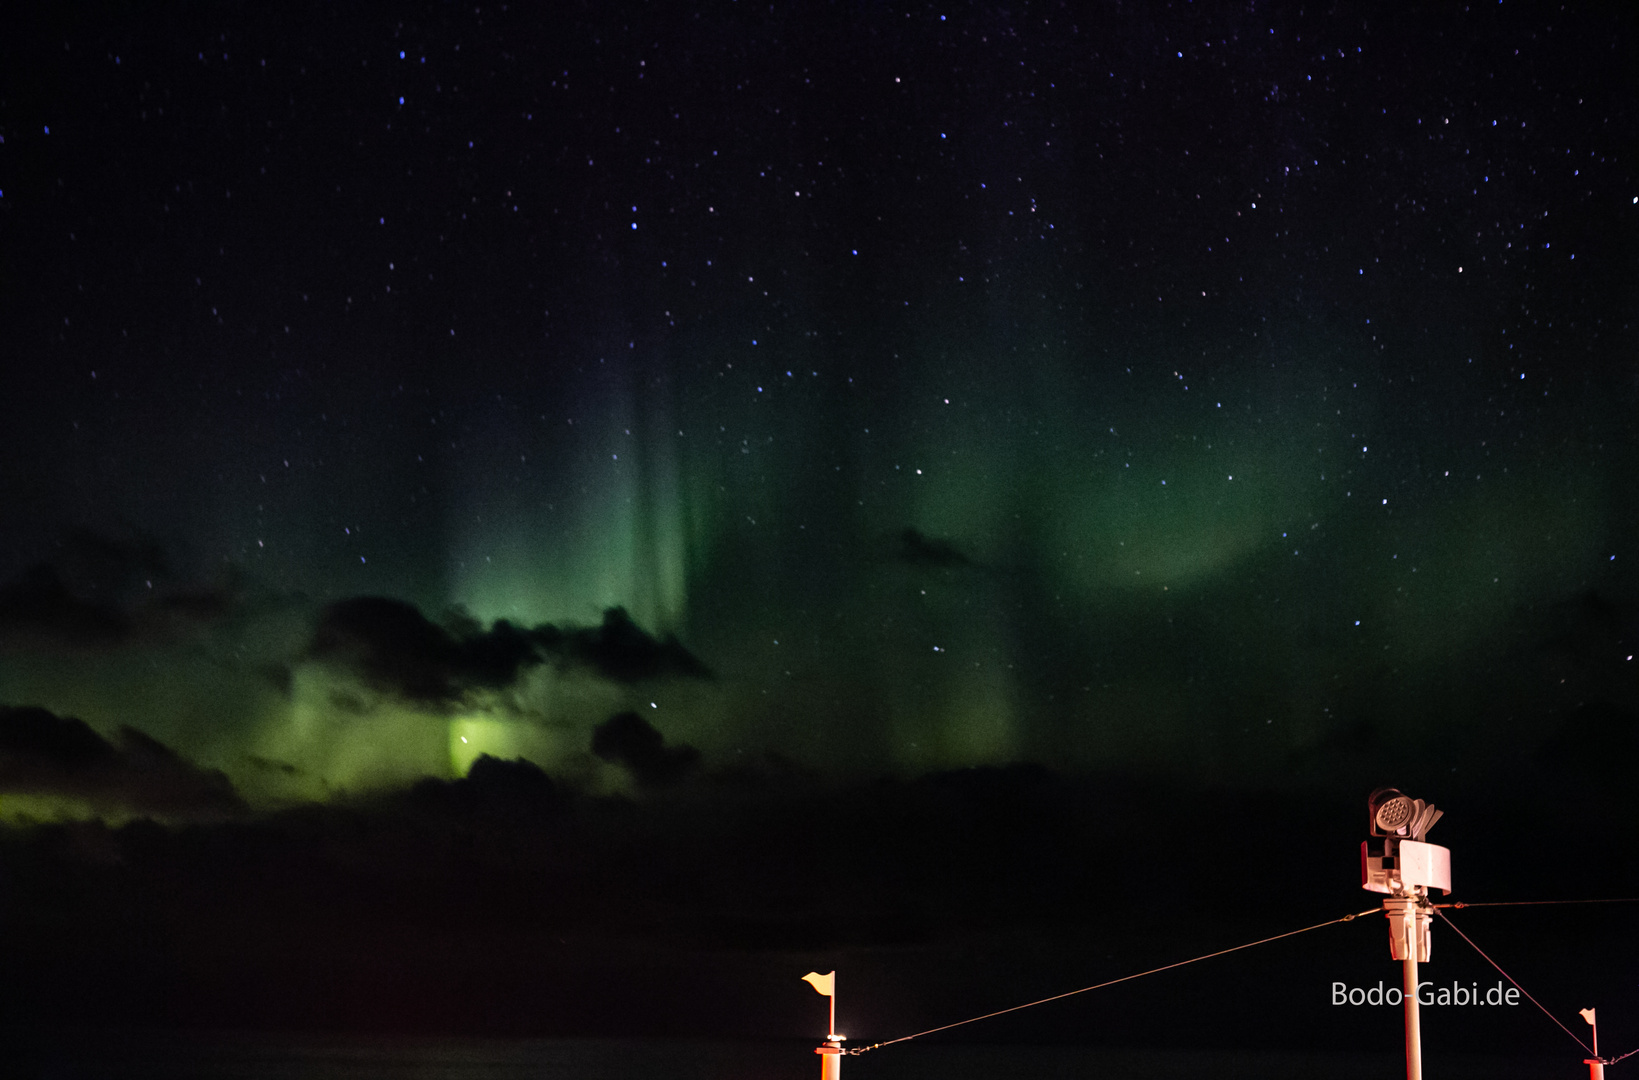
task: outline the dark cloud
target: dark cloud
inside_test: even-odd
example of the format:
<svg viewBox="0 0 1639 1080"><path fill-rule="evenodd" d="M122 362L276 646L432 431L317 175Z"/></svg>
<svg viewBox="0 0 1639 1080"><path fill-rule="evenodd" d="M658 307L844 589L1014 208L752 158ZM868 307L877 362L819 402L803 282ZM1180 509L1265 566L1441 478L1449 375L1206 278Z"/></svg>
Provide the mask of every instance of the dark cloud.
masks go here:
<svg viewBox="0 0 1639 1080"><path fill-rule="evenodd" d="M709 779L720 788L750 792L775 790L788 791L813 786L822 776L818 771L776 751L764 749L741 755L726 765L713 771Z"/></svg>
<svg viewBox="0 0 1639 1080"><path fill-rule="evenodd" d="M71 591L60 572L51 565L38 565L0 587L0 637L36 639L70 647L99 648L118 644L128 637L132 620L110 603L85 599Z"/></svg>
<svg viewBox="0 0 1639 1080"><path fill-rule="evenodd" d="M0 791L81 799L101 809L118 809L170 817L214 816L238 813L245 807L229 780L219 771L199 768L153 738L131 727L122 727L111 743L79 719L59 716L43 708L0 706Z"/></svg>
<svg viewBox="0 0 1639 1080"><path fill-rule="evenodd" d="M537 765L521 757L510 761L483 754L472 763L466 777L452 781L429 779L419 782L409 792L408 800L412 808L461 816L496 817L515 824L554 815L565 809L565 797L551 778Z"/></svg>
<svg viewBox="0 0 1639 1080"><path fill-rule="evenodd" d="M308 652L312 658L349 668L378 689L437 707L458 704L471 689L496 689L511 683L523 668L540 662L540 655L530 640L504 621L490 631L453 632L430 621L414 605L384 597L355 597L330 605L322 615Z"/></svg>
<svg viewBox="0 0 1639 1080"><path fill-rule="evenodd" d="M595 729L591 748L599 758L625 766L640 786L646 788L659 788L672 785L685 778L699 766L700 754L696 748L687 744L667 745L661 733L635 713L627 711L616 715Z"/></svg>
<svg viewBox="0 0 1639 1080"><path fill-rule="evenodd" d="M674 676L709 678L711 671L672 636L658 639L637 626L623 608L608 609L600 627L564 629L546 623L527 630L503 619L485 629L473 619L455 618L446 627L432 622L412 604L383 597L355 597L332 605L323 612L307 655L352 670L378 689L431 706L450 707L462 702L472 690L499 690L513 683L524 670L545 662L588 669L619 683Z"/></svg>
<svg viewBox="0 0 1639 1080"><path fill-rule="evenodd" d="M938 569L949 569L972 566L974 562L947 541L927 536L915 528L906 528L899 536L900 545L898 555L901 560L914 566Z"/></svg>
<svg viewBox="0 0 1639 1080"><path fill-rule="evenodd" d="M192 589L169 593L157 599L154 606L156 612L180 621L197 622L206 622L225 617L232 613L234 606L232 598L218 591L203 589Z"/></svg>
<svg viewBox="0 0 1639 1080"><path fill-rule="evenodd" d="M53 563L60 568L71 588L79 595L112 599L146 590L155 582L165 582L171 577L171 567L161 544L151 537L139 534L115 536L81 528L69 531L58 543Z"/></svg>
<svg viewBox="0 0 1639 1080"><path fill-rule="evenodd" d="M303 775L303 770L291 763L256 755L247 755L245 760L259 770L288 777L295 777Z"/></svg>
<svg viewBox="0 0 1639 1080"><path fill-rule="evenodd" d="M656 638L640 628L622 607L606 609L600 627L561 631L547 624L530 632L542 646L565 662L587 667L615 682L632 682L669 677L712 679L712 671L672 635Z"/></svg>
<svg viewBox="0 0 1639 1080"><path fill-rule="evenodd" d="M164 634L187 626L222 619L233 612L236 597L216 584L185 583L174 574L158 542L145 537L122 539L76 528L57 541L52 555L0 585L0 637L74 648L104 648L122 645L135 638Z"/></svg>
<svg viewBox="0 0 1639 1080"><path fill-rule="evenodd" d="M0 707L0 752L6 755L7 771L14 776L30 763L71 771L81 770L107 761L117 754L113 747L81 720L58 716L45 709L29 707Z"/></svg>
<svg viewBox="0 0 1639 1080"><path fill-rule="evenodd" d="M287 699L294 689L294 671L290 665L282 663L257 665L252 669L262 683Z"/></svg>

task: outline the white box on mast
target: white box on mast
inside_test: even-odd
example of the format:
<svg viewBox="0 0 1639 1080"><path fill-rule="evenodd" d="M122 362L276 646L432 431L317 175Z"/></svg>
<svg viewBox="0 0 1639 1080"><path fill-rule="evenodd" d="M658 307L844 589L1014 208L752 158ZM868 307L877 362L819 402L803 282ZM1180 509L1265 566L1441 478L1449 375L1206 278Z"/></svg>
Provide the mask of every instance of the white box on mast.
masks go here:
<svg viewBox="0 0 1639 1080"><path fill-rule="evenodd" d="M1368 840L1361 843L1362 888L1387 895L1413 890L1418 886L1440 889L1443 893L1451 893L1450 849L1439 845L1390 837L1377 844Z"/></svg>

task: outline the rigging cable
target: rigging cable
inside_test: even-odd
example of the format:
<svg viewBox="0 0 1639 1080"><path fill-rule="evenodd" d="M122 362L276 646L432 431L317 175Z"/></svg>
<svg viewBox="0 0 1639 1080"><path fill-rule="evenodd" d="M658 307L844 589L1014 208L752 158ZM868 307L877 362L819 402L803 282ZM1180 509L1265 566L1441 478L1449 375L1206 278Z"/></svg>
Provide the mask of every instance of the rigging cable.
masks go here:
<svg viewBox="0 0 1639 1080"><path fill-rule="evenodd" d="M1126 976L966 1019L890 1040L856 1048L851 1048L846 1052L856 1055L897 1043L1013 1012L1191 964L1328 926L1351 921L1362 916L1379 913L1383 909L1376 907L1284 933L1202 955Z"/></svg>
<svg viewBox="0 0 1639 1080"><path fill-rule="evenodd" d="M1458 928L1437 906L1434 911L1455 932L1461 937L1528 999L1581 1046L1591 1056L1595 1055L1593 1049L1556 1017L1543 1006L1510 975L1503 969Z"/></svg>
<svg viewBox="0 0 1639 1080"><path fill-rule="evenodd" d="M1456 902L1433 904L1434 908L1453 908L1460 909L1478 907L1513 906L1565 905L1580 904L1629 903L1639 902L1639 896L1629 898L1617 898L1562 900L1514 901L1492 902Z"/></svg>
<svg viewBox="0 0 1639 1080"><path fill-rule="evenodd" d="M1463 902L1445 903L1432 905L1435 909L1506 906L1525 906L1577 904L1626 903L1639 902L1639 897L1613 898L1565 900L1483 902L1467 903ZM1540 1009L1547 1013L1545 1009L1497 965L1441 912L1436 910L1452 929L1456 932L1523 993ZM1605 1064L1614 1064L1639 1053L1639 1048L1616 1057L1603 1059ZM1591 1054L1592 1050L1579 1038L1549 1013L1550 1017Z"/></svg>

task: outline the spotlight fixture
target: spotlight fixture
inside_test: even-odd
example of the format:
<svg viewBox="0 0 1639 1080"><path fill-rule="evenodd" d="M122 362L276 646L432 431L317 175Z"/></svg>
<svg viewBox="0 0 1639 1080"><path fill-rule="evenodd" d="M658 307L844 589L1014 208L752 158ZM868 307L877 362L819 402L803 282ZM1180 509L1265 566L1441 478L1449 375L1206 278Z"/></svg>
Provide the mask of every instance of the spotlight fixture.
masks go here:
<svg viewBox="0 0 1639 1080"><path fill-rule="evenodd" d="M1370 829L1373 835L1395 835L1414 815L1414 801L1394 788L1379 788L1369 797L1368 804L1371 821Z"/></svg>
<svg viewBox="0 0 1639 1080"><path fill-rule="evenodd" d="M1369 827L1370 835L1380 837L1399 837L1421 842L1435 823L1443 816L1443 812L1422 800L1409 798L1397 789L1384 787L1372 792L1368 799Z"/></svg>

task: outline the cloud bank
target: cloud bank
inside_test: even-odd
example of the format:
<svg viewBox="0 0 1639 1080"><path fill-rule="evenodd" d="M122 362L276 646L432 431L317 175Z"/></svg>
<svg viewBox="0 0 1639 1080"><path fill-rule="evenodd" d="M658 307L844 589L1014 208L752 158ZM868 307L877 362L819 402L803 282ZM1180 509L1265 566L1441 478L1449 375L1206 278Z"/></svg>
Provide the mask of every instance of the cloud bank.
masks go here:
<svg viewBox="0 0 1639 1080"><path fill-rule="evenodd" d="M80 719L59 716L43 708L0 706L0 793L25 796L23 813L53 801L82 804L98 813L116 817L144 815L171 818L223 817L244 812L246 805L223 772L198 767L162 743L130 726L121 727L112 740L105 739Z"/></svg>

